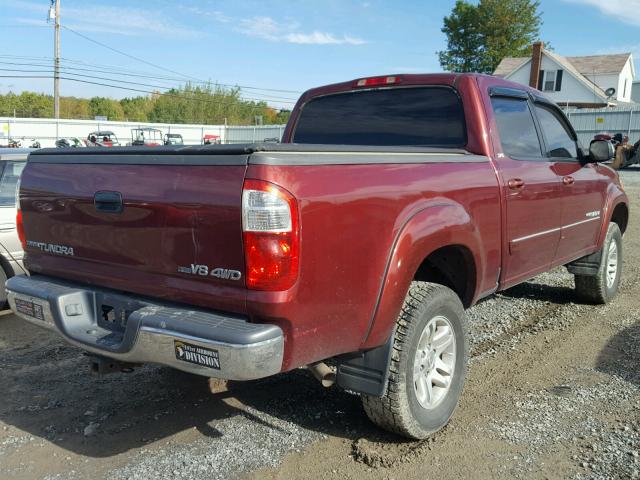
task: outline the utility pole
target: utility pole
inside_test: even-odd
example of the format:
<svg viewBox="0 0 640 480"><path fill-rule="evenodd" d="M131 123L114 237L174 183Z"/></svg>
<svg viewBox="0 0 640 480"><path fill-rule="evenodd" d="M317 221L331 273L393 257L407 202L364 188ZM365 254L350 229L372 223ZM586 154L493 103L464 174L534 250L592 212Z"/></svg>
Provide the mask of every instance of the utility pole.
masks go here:
<svg viewBox="0 0 640 480"><path fill-rule="evenodd" d="M60 100L59 96L60 94L59 90L60 76L60 0L55 0L55 13L54 46L54 118L59 120L60 114L60 106L59 104Z"/></svg>

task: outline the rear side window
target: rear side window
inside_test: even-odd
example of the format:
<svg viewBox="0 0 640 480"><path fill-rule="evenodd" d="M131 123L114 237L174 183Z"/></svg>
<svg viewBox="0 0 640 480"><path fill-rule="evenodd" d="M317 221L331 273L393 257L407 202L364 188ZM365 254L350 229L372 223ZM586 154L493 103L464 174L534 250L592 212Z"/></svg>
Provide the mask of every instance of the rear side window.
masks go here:
<svg viewBox="0 0 640 480"><path fill-rule="evenodd" d="M492 97L492 104L502 147L505 154L512 158L519 159L538 158L542 158L542 152L540 143L535 126L532 114L526 100L498 97Z"/></svg>
<svg viewBox="0 0 640 480"><path fill-rule="evenodd" d="M466 143L466 131L463 107L460 98L452 89L445 87L408 87L379 90L359 91L330 95L313 99L304 106L296 125L292 141L298 143L392 146L421 146L464 147Z"/></svg>
<svg viewBox="0 0 640 480"><path fill-rule="evenodd" d="M561 121L556 114L546 107L539 105L535 105L536 113L547 144L547 156L558 158L570 158L577 159L577 146L566 126Z"/></svg>
<svg viewBox="0 0 640 480"><path fill-rule="evenodd" d="M26 161L15 162L11 161L2 162L2 174L0 178L0 206L15 206L17 184L21 174L26 164Z"/></svg>

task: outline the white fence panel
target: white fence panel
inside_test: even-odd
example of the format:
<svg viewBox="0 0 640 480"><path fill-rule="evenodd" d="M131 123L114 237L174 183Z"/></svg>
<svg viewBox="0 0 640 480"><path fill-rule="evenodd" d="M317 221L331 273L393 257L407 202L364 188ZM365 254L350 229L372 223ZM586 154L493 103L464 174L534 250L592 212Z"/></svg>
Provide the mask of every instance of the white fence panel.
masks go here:
<svg viewBox="0 0 640 480"><path fill-rule="evenodd" d="M279 142L281 140L285 125L269 125L265 126L232 126L228 127L226 139L226 143L252 143L268 141L272 142L275 141Z"/></svg>
<svg viewBox="0 0 640 480"><path fill-rule="evenodd" d="M90 132L101 130L105 130L114 132L123 146L131 141L131 130L135 128L148 127L160 129L163 133L177 133L183 136L185 144L201 144L204 135L219 135L223 143L226 139L226 127L221 125L175 124L130 122L71 120L63 120L32 118L22 118L0 117L0 144L6 144L9 138L20 139L37 139L43 147L54 147L56 139L74 137L86 139Z"/></svg>
<svg viewBox="0 0 640 480"><path fill-rule="evenodd" d="M42 147L54 147L56 139L74 137L85 139L92 131L113 131L123 146L131 141L131 130L135 128L148 127L160 129L164 133L173 133L182 134L185 144L201 144L205 135L218 135L223 143L251 143L267 141L280 141L286 125L240 126L182 124L102 121L78 120L57 120L53 119L0 117L0 144L7 144L9 138L30 140L34 139L40 142Z"/></svg>
<svg viewBox="0 0 640 480"><path fill-rule="evenodd" d="M629 136L630 142L634 143L640 139L640 106L634 107L622 107L599 109L588 109L570 110L566 113L574 128L583 146L588 146L590 142L596 134L603 132L614 134L619 133Z"/></svg>

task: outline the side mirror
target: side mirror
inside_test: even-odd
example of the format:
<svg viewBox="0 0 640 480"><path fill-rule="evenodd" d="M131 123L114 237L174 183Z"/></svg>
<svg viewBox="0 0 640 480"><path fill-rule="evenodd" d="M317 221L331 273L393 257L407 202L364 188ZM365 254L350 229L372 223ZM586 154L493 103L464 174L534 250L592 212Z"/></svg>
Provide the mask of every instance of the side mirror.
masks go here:
<svg viewBox="0 0 640 480"><path fill-rule="evenodd" d="M594 140L590 143L589 152L589 157L586 159L588 163L592 163L603 162L607 161L611 159L615 156L615 151L612 143L608 141L602 140Z"/></svg>

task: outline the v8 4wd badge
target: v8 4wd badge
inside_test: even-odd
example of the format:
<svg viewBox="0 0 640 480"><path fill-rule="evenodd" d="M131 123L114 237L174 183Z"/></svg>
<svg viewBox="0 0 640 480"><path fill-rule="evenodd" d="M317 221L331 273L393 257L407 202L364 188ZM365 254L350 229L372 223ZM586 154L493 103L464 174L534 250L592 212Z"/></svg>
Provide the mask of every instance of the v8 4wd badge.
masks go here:
<svg viewBox="0 0 640 480"><path fill-rule="evenodd" d="M178 266L178 272L188 274L200 276L210 276L227 280L234 280L236 281L241 279L241 272L236 270L227 269L218 267L210 269L209 266L201 264L192 264L189 266Z"/></svg>

